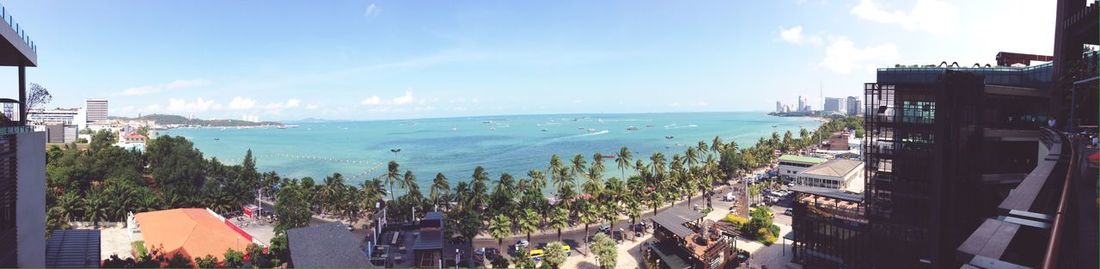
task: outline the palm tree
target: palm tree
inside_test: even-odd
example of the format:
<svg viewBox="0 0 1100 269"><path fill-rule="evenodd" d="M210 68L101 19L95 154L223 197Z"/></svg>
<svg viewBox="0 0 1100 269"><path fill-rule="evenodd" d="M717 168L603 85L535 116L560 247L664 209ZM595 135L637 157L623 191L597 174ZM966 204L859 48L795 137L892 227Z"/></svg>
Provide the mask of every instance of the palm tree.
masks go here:
<svg viewBox="0 0 1100 269"><path fill-rule="evenodd" d="M430 195L432 202L437 208L441 205L440 203L442 196L446 196L449 191L449 184L445 175L441 173L437 173L430 188Z"/></svg>
<svg viewBox="0 0 1100 269"><path fill-rule="evenodd" d="M526 174L530 180L528 183L529 187L530 188L540 193L545 188L547 184L547 180L545 175L542 171L533 169Z"/></svg>
<svg viewBox="0 0 1100 269"><path fill-rule="evenodd" d="M383 192L382 183L377 177L373 179L364 181L360 185L359 191L362 192L360 196L360 205L364 211L368 211L373 212L376 203L381 200L384 194Z"/></svg>
<svg viewBox="0 0 1100 269"><path fill-rule="evenodd" d="M597 180L602 180L602 176L604 171L605 171L605 167L603 163L603 159L604 159L603 155L599 153L595 153L593 156L593 161L591 167L589 170L589 175Z"/></svg>
<svg viewBox="0 0 1100 269"><path fill-rule="evenodd" d="M559 204L550 211L548 222L550 227L557 230L558 241L561 241L562 229L568 227L569 211L565 207Z"/></svg>
<svg viewBox="0 0 1100 269"><path fill-rule="evenodd" d="M530 208L524 208L516 217L518 222L517 224L520 231L526 234L528 242L532 241L531 240L531 233L538 229L542 218L534 209Z"/></svg>
<svg viewBox="0 0 1100 269"><path fill-rule="evenodd" d="M720 154L723 149L724 145L725 145L719 136L715 136L711 144L711 148L712 152L716 154Z"/></svg>
<svg viewBox="0 0 1100 269"><path fill-rule="evenodd" d="M385 181L389 187L389 191L387 194L391 200L394 197L393 186L400 178L399 165L397 162L391 160L388 164L388 167L385 179Z"/></svg>
<svg viewBox="0 0 1100 269"><path fill-rule="evenodd" d="M688 168L694 167L699 161L699 157L698 152L697 152L695 147L688 147L685 151L684 159L683 160L684 164L686 164Z"/></svg>
<svg viewBox="0 0 1100 269"><path fill-rule="evenodd" d="M60 218L64 223L69 223L72 219L72 214L74 209L78 210L80 207L79 202L79 198L75 192L67 192L62 195L57 197L54 207L60 210L56 213L60 216Z"/></svg>
<svg viewBox="0 0 1100 269"><path fill-rule="evenodd" d="M610 228L614 231L614 223L618 216L620 204L625 196L626 190L624 182L616 177L612 177L605 183L605 199L603 199L604 205L607 210L605 215L610 223Z"/></svg>
<svg viewBox="0 0 1100 269"><path fill-rule="evenodd" d="M632 154L630 150L624 145L619 151L616 157L616 162L617 166L621 171L621 176L625 179L625 169L631 167Z"/></svg>
<svg viewBox="0 0 1100 269"><path fill-rule="evenodd" d="M99 222L107 219L108 209L108 204L107 197L104 196L102 190L98 188L92 188L85 194L85 198L83 204L84 206L83 211L85 219L93 222L96 229L99 229Z"/></svg>
<svg viewBox="0 0 1100 269"><path fill-rule="evenodd" d="M600 213L597 205L591 200L583 199L585 200L578 200L578 202L575 206L577 207L576 211L577 215L577 220L584 224L584 228L586 241L586 246L588 245L587 240L589 233L589 229L591 224L598 220L598 217ZM587 250L586 253L587 256Z"/></svg>
<svg viewBox="0 0 1100 269"><path fill-rule="evenodd" d="M560 158L557 154L552 154L548 169L548 173L550 173L551 179L555 185L556 188L560 190L562 186L561 184L567 180L560 175L565 174L560 171L565 170L563 163Z"/></svg>
<svg viewBox="0 0 1100 269"><path fill-rule="evenodd" d="M475 210L481 210L485 208L488 197L488 184L489 178L483 167L477 165L471 177L472 178L471 191L471 204Z"/></svg>
<svg viewBox="0 0 1100 269"><path fill-rule="evenodd" d="M656 152L651 155L650 159L651 163L650 164L650 168L653 174L658 180L664 176L665 172L665 162L666 160L664 156L661 152Z"/></svg>
<svg viewBox="0 0 1100 269"><path fill-rule="evenodd" d="M509 236L512 232L512 223L510 218L504 214L498 214L492 218L489 222L489 232L492 237L498 239L498 249L502 249L503 242L503 238Z"/></svg>
<svg viewBox="0 0 1100 269"><path fill-rule="evenodd" d="M322 211L331 210L336 205L339 198L338 196L344 187L344 180L341 174L335 172L333 175L325 178L324 183L321 188L322 201L321 205Z"/></svg>
<svg viewBox="0 0 1100 269"><path fill-rule="evenodd" d="M582 154L576 154L571 162L571 175L573 176L585 174L587 169L586 168L587 164Z"/></svg>

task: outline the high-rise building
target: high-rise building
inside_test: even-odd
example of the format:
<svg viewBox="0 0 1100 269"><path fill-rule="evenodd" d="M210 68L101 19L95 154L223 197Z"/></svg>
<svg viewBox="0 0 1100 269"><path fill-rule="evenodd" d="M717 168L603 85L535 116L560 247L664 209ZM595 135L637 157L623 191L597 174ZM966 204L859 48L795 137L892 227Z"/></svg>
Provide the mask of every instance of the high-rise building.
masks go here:
<svg viewBox="0 0 1100 269"><path fill-rule="evenodd" d="M784 112L784 108L781 102L779 101L777 101L776 104L776 113L782 113Z"/></svg>
<svg viewBox="0 0 1100 269"><path fill-rule="evenodd" d="M807 110L804 109L806 105L807 105L805 100L802 96L798 96L798 102L797 111L802 112Z"/></svg>
<svg viewBox="0 0 1100 269"><path fill-rule="evenodd" d="M31 127L26 125L26 116L27 107L20 104L26 104L26 67L37 67L37 56L36 47L17 23L10 20L0 20L0 59L0 66L17 67L18 84L17 103L6 97L1 103L13 106L11 113L16 115L0 121L0 267L45 267L45 261L45 146L45 136L43 132L35 132Z"/></svg>
<svg viewBox="0 0 1100 269"><path fill-rule="evenodd" d="M831 97L826 97L823 109L825 113L839 113L843 114L846 108L844 104L844 99Z"/></svg>
<svg viewBox="0 0 1100 269"><path fill-rule="evenodd" d="M1060 133L1046 129L1048 116L1044 94L1053 84L1051 63L1036 66L1015 68L997 67L908 67L878 69L877 83L867 83L865 89L869 109L866 116L866 198L872 266L880 268L956 268L963 265L986 266L994 259L999 266L1016 266L1039 267L1044 258L1043 251L1004 251L1011 246L1043 246L1050 237L1050 228L1057 212L1057 202L1035 200L1044 197L1058 197L1060 188L1053 177L1057 174L1065 175L1067 168L1047 160L1066 158L1070 145L1051 141L1065 140ZM1044 182L1052 182L1050 187L1044 187ZM1002 233L1009 228L1013 233Z"/></svg>
<svg viewBox="0 0 1100 269"><path fill-rule="evenodd" d="M87 99L85 108L86 112L86 119L88 123L94 123L104 121L106 121L108 117L108 100L104 99Z"/></svg>
<svg viewBox="0 0 1100 269"><path fill-rule="evenodd" d="M847 115L854 116L863 114L863 109L861 100L857 97L853 96L849 96L847 99Z"/></svg>

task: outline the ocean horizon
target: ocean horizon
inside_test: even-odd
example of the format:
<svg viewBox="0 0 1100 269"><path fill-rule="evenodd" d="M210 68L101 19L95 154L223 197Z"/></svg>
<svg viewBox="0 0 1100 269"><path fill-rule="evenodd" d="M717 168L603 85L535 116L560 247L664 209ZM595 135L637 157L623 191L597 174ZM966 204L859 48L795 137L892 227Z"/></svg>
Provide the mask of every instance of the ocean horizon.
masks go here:
<svg viewBox="0 0 1100 269"><path fill-rule="evenodd" d="M509 173L518 178L524 177L531 168L546 171L551 155L558 154L564 162L581 153L590 164L595 153L615 155L622 146L627 146L636 158L647 161L652 152L663 152L668 159L703 140L709 145L716 135L726 142L735 141L743 147L754 144L761 137L768 137L774 131L781 134L787 131L797 134L801 127L812 131L820 125L819 119L804 117L775 117L762 112L679 112L674 113L557 114L477 116L441 118L347 121L299 122L295 128L183 128L160 131L160 135L182 136L193 142L206 158L215 157L224 163L239 164L247 149L252 149L259 171L274 171L285 177L312 177L317 183L333 173L342 173L349 184L357 185L361 182L382 175L389 160L396 160L403 170L413 170L422 189L428 186L437 173L442 173L452 182L468 181L475 167L483 166L494 181L503 173ZM622 177L613 159L605 159L605 177Z"/></svg>

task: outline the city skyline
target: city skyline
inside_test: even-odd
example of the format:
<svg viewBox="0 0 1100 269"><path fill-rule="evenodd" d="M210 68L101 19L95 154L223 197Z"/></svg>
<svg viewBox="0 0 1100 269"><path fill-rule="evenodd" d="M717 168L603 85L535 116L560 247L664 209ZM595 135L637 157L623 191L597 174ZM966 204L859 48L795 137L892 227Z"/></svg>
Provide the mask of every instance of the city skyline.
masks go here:
<svg viewBox="0 0 1100 269"><path fill-rule="evenodd" d="M631 2L481 5L476 7L421 2L339 1L322 6L296 2L179 3L127 1L94 4L54 1L5 3L42 51L41 67L27 75L30 82L42 82L56 97L50 107L76 107L89 98L110 98L112 116L161 113L208 118L283 120L310 118L365 120L518 114L773 111L773 102L804 96L815 109L821 109L823 96L860 96L862 82L874 79L874 68L898 64L991 63L997 51L1050 55L1054 7L1041 3L997 4L925 0L902 3L864 1L779 1L746 6L714 2L691 6ZM1017 40L1006 30L1043 38Z"/></svg>

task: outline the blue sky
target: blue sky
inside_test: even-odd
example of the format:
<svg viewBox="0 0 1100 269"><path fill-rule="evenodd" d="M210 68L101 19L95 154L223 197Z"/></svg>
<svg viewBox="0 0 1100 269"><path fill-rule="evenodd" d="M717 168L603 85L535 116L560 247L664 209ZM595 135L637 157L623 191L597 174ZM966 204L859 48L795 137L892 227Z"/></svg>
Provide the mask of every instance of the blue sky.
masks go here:
<svg viewBox="0 0 1100 269"><path fill-rule="evenodd" d="M310 117L332 119L382 119L504 114L711 111L771 111L778 100L790 103L805 94L819 108L819 83L826 96L861 95L862 83L874 81L874 67L958 61L962 65L993 63L997 51L1052 54L1054 1L1009 0L1001 1L916 0L912 1L831 0L723 1L317 1L138 1L2 1L38 45L39 66L28 70L28 80L48 87L55 97L51 106L79 106L85 98L109 98L111 114L127 116L157 112L211 118L290 120ZM15 69L0 70L0 85L15 85Z"/></svg>

